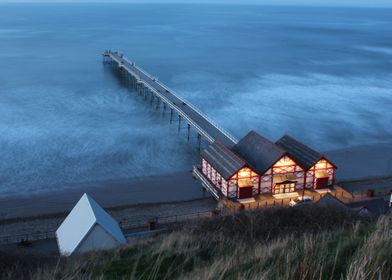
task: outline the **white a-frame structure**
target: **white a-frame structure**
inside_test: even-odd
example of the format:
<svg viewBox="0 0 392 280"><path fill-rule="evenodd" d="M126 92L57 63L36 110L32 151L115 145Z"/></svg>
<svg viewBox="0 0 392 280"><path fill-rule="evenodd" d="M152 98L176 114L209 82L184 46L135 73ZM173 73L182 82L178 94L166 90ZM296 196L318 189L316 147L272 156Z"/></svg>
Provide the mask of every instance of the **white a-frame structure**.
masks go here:
<svg viewBox="0 0 392 280"><path fill-rule="evenodd" d="M112 248L121 244L125 244L126 240L117 222L99 205L91 197L86 194L84 194L57 230L56 233L57 241L60 253L67 256L77 253L81 253L95 250Z"/></svg>

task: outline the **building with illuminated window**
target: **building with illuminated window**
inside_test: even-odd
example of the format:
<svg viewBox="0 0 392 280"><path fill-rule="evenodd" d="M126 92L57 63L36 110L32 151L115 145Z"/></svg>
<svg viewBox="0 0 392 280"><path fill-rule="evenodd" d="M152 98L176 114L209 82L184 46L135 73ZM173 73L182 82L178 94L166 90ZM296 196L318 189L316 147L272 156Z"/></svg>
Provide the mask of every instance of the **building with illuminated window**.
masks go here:
<svg viewBox="0 0 392 280"><path fill-rule="evenodd" d="M333 184L336 167L321 154L288 135L284 136L275 143L255 132L251 131L230 149L216 141L207 148L201 152L201 166L195 171L202 182L216 197L226 197L234 199L242 199L265 194L282 194L295 192L304 188L309 189L322 189L327 188Z"/></svg>

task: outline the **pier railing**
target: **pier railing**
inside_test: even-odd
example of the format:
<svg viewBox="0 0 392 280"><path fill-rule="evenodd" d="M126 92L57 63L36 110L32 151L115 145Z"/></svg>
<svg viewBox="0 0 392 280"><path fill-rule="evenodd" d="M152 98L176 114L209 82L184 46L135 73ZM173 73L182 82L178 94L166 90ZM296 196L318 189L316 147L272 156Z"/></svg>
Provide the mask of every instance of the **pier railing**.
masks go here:
<svg viewBox="0 0 392 280"><path fill-rule="evenodd" d="M176 105L172 105L181 116L182 117L190 124L199 131L199 133L203 135L208 141L213 142L214 140L214 138L212 137L202 128L195 122L180 108ZM147 83L142 80L141 83L142 83L150 90L156 95L167 103L169 104L172 102L169 100L159 92L152 87Z"/></svg>
<svg viewBox="0 0 392 280"><path fill-rule="evenodd" d="M188 123L198 130L200 134L206 138L210 142L216 140L191 118L177 105L172 103L169 99L143 79L136 73L130 68L132 67L137 70L141 73L152 80L155 83L166 90L168 93L191 109L212 126L216 128L222 134L234 144L238 142L238 139L233 136L221 126L215 122L211 120L208 116L199 109L177 94L163 83L161 82L155 77L148 73L140 67L136 65L136 63L131 61L126 58L121 54L117 52L105 51L103 55L109 57L113 60L117 62L120 68L124 68L137 80L139 84L143 84L147 88L171 107L176 110L178 114L185 119Z"/></svg>
<svg viewBox="0 0 392 280"><path fill-rule="evenodd" d="M166 90L170 92L177 98L182 102L187 104L190 108L196 112L206 120L209 122L218 129L227 137L235 143L239 140L232 135L225 129L214 121L211 120L206 114L182 97L179 96L175 91L171 89L163 83L160 80L154 81ZM131 62L134 66L136 68L141 72L152 79L154 79L155 78L138 66L137 66L135 62Z"/></svg>
<svg viewBox="0 0 392 280"><path fill-rule="evenodd" d="M165 103L170 104L171 107L175 108L178 114L182 117L190 124L198 130L200 134L204 136L209 142L213 142L214 138L209 135L208 133L189 117L188 116L183 110L176 105L172 104L172 102L162 94L159 92L148 83L139 77L135 72L128 68L127 67L127 71L137 79L140 81L138 82L142 84L146 87L157 96L162 99ZM121 67L125 68L125 66L122 62L122 60L126 60L127 64L131 64L129 61L124 58L119 59L114 56L110 56L119 64L119 67ZM187 105L190 107L188 103ZM174 97L178 98L177 96Z"/></svg>
<svg viewBox="0 0 392 280"><path fill-rule="evenodd" d="M219 199L219 194L218 192L214 187L199 170L196 165L195 167L194 165L192 174L199 179L202 183L203 187L207 190L212 194L214 198Z"/></svg>

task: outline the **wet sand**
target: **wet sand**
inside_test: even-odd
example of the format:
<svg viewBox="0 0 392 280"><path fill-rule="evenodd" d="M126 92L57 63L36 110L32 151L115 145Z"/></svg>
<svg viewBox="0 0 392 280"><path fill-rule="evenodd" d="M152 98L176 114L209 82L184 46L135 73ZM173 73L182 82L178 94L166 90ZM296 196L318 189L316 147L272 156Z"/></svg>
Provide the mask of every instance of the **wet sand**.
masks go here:
<svg viewBox="0 0 392 280"><path fill-rule="evenodd" d="M336 174L337 181L342 181L355 180L367 178L385 177L392 176L392 142L390 143L383 143L357 146L326 152L325 154L328 158L330 160L336 164L338 168Z"/></svg>
<svg viewBox="0 0 392 280"><path fill-rule="evenodd" d="M151 203L166 203L198 199L209 195L203 193L200 183L192 178L191 171L158 176L142 177L123 180L88 183L77 185L69 186L61 191L42 194L17 195L6 197L0 197L0 218L4 219L51 214L70 211L84 192L88 193L104 207L110 207ZM326 156L338 166L336 177L340 181L376 177L392 176L392 143L382 143L378 144L360 146L325 152Z"/></svg>
<svg viewBox="0 0 392 280"><path fill-rule="evenodd" d="M98 182L69 186L61 191L41 194L34 194L3 197L0 197L0 219L7 219L17 217L37 216L70 211L85 191L105 208L126 205L133 205L151 203L156 203L192 200L201 198L209 195L203 193L200 183L192 177L191 171L158 176L142 177L125 180Z"/></svg>

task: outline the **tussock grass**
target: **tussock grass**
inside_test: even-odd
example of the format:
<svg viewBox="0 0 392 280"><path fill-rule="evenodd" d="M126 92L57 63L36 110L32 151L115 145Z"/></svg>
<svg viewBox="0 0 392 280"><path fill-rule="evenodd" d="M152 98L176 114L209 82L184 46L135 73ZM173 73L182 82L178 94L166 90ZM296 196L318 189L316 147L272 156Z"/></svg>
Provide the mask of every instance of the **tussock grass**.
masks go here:
<svg viewBox="0 0 392 280"><path fill-rule="evenodd" d="M1 279L179 279L314 279L378 279L392 279L392 215L384 216L377 220L366 219L355 216L349 212L342 212L333 208L311 207L300 207L295 209L272 208L240 213L202 221L196 224L189 224L173 231L156 237L140 240L120 249L67 258L54 259L48 258L34 259L24 263L21 257L18 264L14 265L7 264L2 269Z"/></svg>

